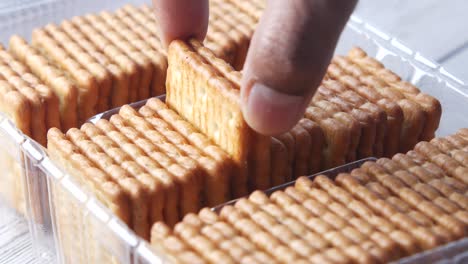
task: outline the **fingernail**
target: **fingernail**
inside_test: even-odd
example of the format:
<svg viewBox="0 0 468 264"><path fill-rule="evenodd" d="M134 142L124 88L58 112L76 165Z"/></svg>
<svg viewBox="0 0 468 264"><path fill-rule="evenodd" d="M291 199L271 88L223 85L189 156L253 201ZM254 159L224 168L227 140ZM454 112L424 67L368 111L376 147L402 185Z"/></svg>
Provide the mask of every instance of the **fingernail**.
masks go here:
<svg viewBox="0 0 468 264"><path fill-rule="evenodd" d="M245 120L251 128L262 134L269 135L277 135L288 131L297 123L304 113L304 96L299 96L291 95L279 92L261 83L254 83L249 93L247 90L243 96L243 103L242 108Z"/></svg>

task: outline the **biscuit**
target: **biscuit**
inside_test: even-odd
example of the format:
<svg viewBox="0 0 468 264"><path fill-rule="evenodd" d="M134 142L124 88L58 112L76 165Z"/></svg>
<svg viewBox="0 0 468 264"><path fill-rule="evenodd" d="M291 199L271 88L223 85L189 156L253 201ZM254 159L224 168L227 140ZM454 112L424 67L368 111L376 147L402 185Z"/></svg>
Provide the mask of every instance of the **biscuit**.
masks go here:
<svg viewBox="0 0 468 264"><path fill-rule="evenodd" d="M93 14L78 18L73 18L81 23L86 23L101 35L109 43L113 44L121 52L125 54L134 61L140 74L140 78L138 80L138 85L136 90L131 90L129 94L131 103L132 102L148 98L151 90L150 87L154 71L153 66L149 58L142 52L137 49L133 44L128 42L118 31L104 22L99 16Z"/></svg>
<svg viewBox="0 0 468 264"><path fill-rule="evenodd" d="M347 73L358 79L363 84L375 91L382 97L390 99L398 104L403 112L403 123L400 138L400 152L405 152L413 148L414 145L418 142L420 137L422 134L426 121L426 116L420 105L412 101L407 99L400 93L392 89L386 84L376 77L371 75L360 67L361 66L355 64L348 58L340 56L333 57L332 63L340 67Z"/></svg>
<svg viewBox="0 0 468 264"><path fill-rule="evenodd" d="M90 73L76 61L68 55L66 51L54 40L46 35L48 34L44 30L36 29L33 33L33 45L41 54L58 67L64 70L73 80L78 90L77 106L78 112L78 119L79 123L83 123L87 119L95 114L99 112L98 105L99 97L98 84L94 76Z"/></svg>
<svg viewBox="0 0 468 264"><path fill-rule="evenodd" d="M373 156L375 144L379 144L379 147L375 149L380 153L376 153L375 156L382 156L383 148L383 137L379 138L380 142L376 142L377 132L377 125L374 118L365 110L356 107L347 102L347 101L330 90L323 85L318 88L316 95L315 95L313 100L320 101L324 100L334 104L340 109L338 110L345 112L349 114L360 123L361 127L361 135L358 146L357 151L357 159ZM324 97L320 99L316 96L321 95Z"/></svg>
<svg viewBox="0 0 468 264"><path fill-rule="evenodd" d="M112 88L111 86L109 105L113 107L118 107L128 102L128 95L131 75L130 71L125 64L128 59L124 56L109 57L100 50L91 42L87 39L83 33L79 30L69 21L63 21L59 29L66 33L72 43L70 49L71 50L78 50L80 49L94 59L101 65L107 69L112 76ZM80 59L86 60L87 56L79 56ZM101 91L104 96L106 91ZM62 38L65 35L61 34Z"/></svg>
<svg viewBox="0 0 468 264"><path fill-rule="evenodd" d="M93 57L83 50L78 44L73 42L68 35L57 26L53 24L49 24L42 30L35 30L33 33L33 45L40 47L44 47L45 52L54 52L55 47L59 46L67 53L61 53L67 55L75 60L93 76L98 90L98 100L96 108L99 113L107 110L111 107L111 103L109 99L112 87L113 77L110 72Z"/></svg>
<svg viewBox="0 0 468 264"><path fill-rule="evenodd" d="M236 163L238 170L239 185L243 184L244 179L248 179L250 189L263 189L268 187L268 181L270 173L269 155L264 155L265 149L269 149L270 143L269 137L259 135L249 128L244 120L239 104L239 84L228 80L220 74L214 64L223 62L218 60L214 62L206 60L200 53L211 53L194 40L190 44L179 41L173 41L169 48L169 60L168 76L166 85L167 93L166 101L169 106L177 111L181 116L190 121L202 132L228 152ZM193 87L195 83L201 83L201 87ZM243 194L235 193L236 198ZM209 110L216 107L217 111ZM200 115L206 118L200 119Z"/></svg>
<svg viewBox="0 0 468 264"><path fill-rule="evenodd" d="M342 165L346 163L346 155L350 152L349 150L351 134L344 124L333 118L329 117L329 114L319 107L309 106L306 110L305 117L319 124L324 134L326 144L323 150L323 156L321 168L326 169Z"/></svg>
<svg viewBox="0 0 468 264"><path fill-rule="evenodd" d="M158 248L162 247L162 252L163 250L165 254L169 253L171 258L181 261L182 263L186 263L187 261L191 263L207 263L199 254L192 250L188 244L182 239L178 237L172 233L168 226L161 222L153 224L151 231L151 246Z"/></svg>
<svg viewBox="0 0 468 264"><path fill-rule="evenodd" d="M106 128L106 132L115 131L117 130L105 121L99 121L100 126L97 127L88 123L83 125L81 129L88 137L92 141L99 146L111 157L117 162L131 175L141 182L148 192L150 208L149 214L149 219L150 223L164 220L164 210L166 206L166 200L175 197L165 194L171 192L165 189L171 189L171 184L168 185L160 180L162 178L166 178L170 177L168 172L165 171L160 167L151 163L152 161L137 151L126 153L122 145L128 142L124 142L116 141L112 138L107 136L106 133L101 129ZM153 170L148 169L150 165Z"/></svg>
<svg viewBox="0 0 468 264"><path fill-rule="evenodd" d="M293 180L293 174L294 166L293 166L295 158L295 139L293 135L289 132L287 132L280 135L273 137L275 139L279 141L286 147L287 153L287 170L284 175L284 179L286 183ZM322 153L319 154L322 155Z"/></svg>
<svg viewBox="0 0 468 264"><path fill-rule="evenodd" d="M15 126L25 134L32 137L31 126L31 107L28 99L13 87L11 84L4 80L0 80L0 111L6 115L15 125Z"/></svg>
<svg viewBox="0 0 468 264"><path fill-rule="evenodd" d="M179 204L179 215L182 216L187 213L197 211L200 207L200 192L201 184L200 180L201 173L199 167L189 158L182 156L173 155L174 151L168 151L172 147L157 131L147 129L142 133L141 126L134 123L130 127L124 119L117 115L112 117L110 122L121 131L120 137L120 141L126 141L135 146L141 151L157 162L170 173L173 183L177 185L179 190L179 194L178 201L173 202L168 200L168 202ZM177 193L170 188L168 193ZM117 133L113 133L115 138L119 136ZM169 210L173 210L172 205Z"/></svg>
<svg viewBox="0 0 468 264"><path fill-rule="evenodd" d="M249 196L249 200L254 203L258 206L264 211L276 218L280 223L286 226L293 232L297 235L300 236L315 249L319 251L324 251L330 244L323 238L317 234L311 231L306 225L294 218L290 216L280 207L271 201L269 199L265 194L259 191L256 191Z"/></svg>
<svg viewBox="0 0 468 264"><path fill-rule="evenodd" d="M148 208L148 196L142 184L129 174L107 155L104 152L101 148L94 143L90 141L84 133L77 129L71 129L67 132L67 136L71 142L80 149L81 152L100 169L107 173L111 178L121 186L129 197L131 210L129 222L131 227L139 235L143 237L149 237Z"/></svg>
<svg viewBox="0 0 468 264"><path fill-rule="evenodd" d="M128 106L120 108L120 115L112 117L110 121L114 120L121 126L127 122L133 126L139 132L142 137L152 141L159 148L175 161L184 167L191 176L185 176L193 179L187 179L188 185L184 189L191 187L199 192L193 195L199 196L201 193L205 201L212 191L216 193L218 192L210 189L202 190L201 184L205 183L205 179L211 176L208 173L201 164L207 161L203 160L199 162L192 158L184 151L178 148L176 144L171 143L169 139L160 132L136 111ZM221 191L223 195L227 189L227 180L218 185ZM194 197L187 200L194 202L201 198ZM155 122L155 118L150 118ZM223 186L226 188L223 190Z"/></svg>
<svg viewBox="0 0 468 264"><path fill-rule="evenodd" d="M139 85L141 77L141 73L139 65L131 58L117 47L109 42L109 40L100 34L97 30L87 23L83 18L76 17L70 21L64 22L63 21L62 26L65 30L65 24L67 24L68 29L74 28L75 32L79 32L77 37L83 36L90 41L78 43L88 52L99 51L121 68L121 70L129 77L129 85L127 91L121 91L121 96L125 98L127 103L136 101L137 94L140 89ZM89 45L91 43L94 45Z"/></svg>
<svg viewBox="0 0 468 264"><path fill-rule="evenodd" d="M347 238L351 239L355 243L362 246L367 245L372 248L370 254L376 258L382 261L388 261L390 257L395 257L395 252L394 247L397 245L387 237L380 233L379 238L381 239L372 241L370 237L358 230L354 227L350 226L346 223L349 219L344 219L332 212L327 209L321 214L324 219L329 223L335 226L336 229L341 231ZM309 197L304 194L293 187L288 187L285 192L299 203L304 205L307 208L314 210L313 207L321 206ZM384 248L379 247L382 245ZM392 252L392 255L388 254Z"/></svg>
<svg viewBox="0 0 468 264"><path fill-rule="evenodd" d="M397 75L388 69L385 68L381 63L367 55L362 49L356 47L348 52L348 57L367 71L390 85L391 88L399 92L407 98L419 104L426 114L426 122L420 140L426 141L434 138L435 132L439 125L442 112L442 108L440 102L433 97L427 94L421 93L419 89L412 84L401 80Z"/></svg>
<svg viewBox="0 0 468 264"><path fill-rule="evenodd" d="M124 23L130 28L137 34L138 34L140 38L144 40L156 50L159 51L165 55L167 55L165 50L155 30L150 30L144 25L145 23L142 24L132 15L140 11L132 6L132 11L128 12L126 8L121 8L115 11L115 15Z"/></svg>
<svg viewBox="0 0 468 264"><path fill-rule="evenodd" d="M340 195L335 191L329 193L313 187L314 183L305 177L301 177L296 182L295 187L320 201L323 204L328 204L335 200L347 206L354 213L361 217L368 219L369 223L374 226L379 230L386 233L407 251L412 252L416 251L414 240L408 235L395 229L392 223L388 222L386 219L377 217L369 220L366 216L372 211L359 201L353 200L351 196L346 199L346 196ZM362 221L357 221L353 219L352 223L356 226L361 226ZM400 240L395 240L395 236L399 236ZM346 201L342 200L344 197Z"/></svg>
<svg viewBox="0 0 468 264"><path fill-rule="evenodd" d="M347 162L351 162L356 160L357 155L357 151L359 144L362 132L361 126L359 122L351 115L347 113L340 111L339 107L335 104L328 101L318 101L313 103L315 107L319 107L325 111L329 113L333 113L331 116L345 125L346 129L350 132L350 141L346 159Z"/></svg>
<svg viewBox="0 0 468 264"><path fill-rule="evenodd" d="M414 219L408 217L408 216L397 211L395 209L388 200L386 201L382 200L374 193L370 191L347 174L340 174L336 179L337 183L345 188L355 196L358 197L364 201L374 210L383 214L383 216L388 217L390 221L412 235L413 236L418 239L420 245L425 248L431 248L436 246L441 241L432 234L418 226ZM411 237L412 242L410 244L401 242L408 241L408 237L402 241L394 240L404 248L407 253L414 252L416 245ZM329 184L325 185L321 182L322 188L326 188L330 187ZM389 235L392 236L396 234L394 233Z"/></svg>
<svg viewBox="0 0 468 264"><path fill-rule="evenodd" d="M217 263L221 261L228 263L235 263L234 259L228 254L222 251L217 248L216 244L211 241L197 232L197 230L189 225L183 222L179 222L174 229L174 233L186 241L194 250L205 258L209 261L213 263Z"/></svg>
<svg viewBox="0 0 468 264"><path fill-rule="evenodd" d="M466 168L468 165L468 152L461 150L462 145L457 147L457 146L451 143L448 139L444 138L435 138L429 142L435 146L446 154L450 156L457 161Z"/></svg>
<svg viewBox="0 0 468 264"><path fill-rule="evenodd" d="M10 52L20 61L29 67L33 73L37 76L47 85L52 89L59 99L60 123L62 129L65 130L72 127L76 127L78 122L78 111L77 107L78 101L78 90L72 80L66 77L66 73L60 70L53 65L33 47L28 45L24 40L16 36L10 37ZM89 111L89 108L83 111Z"/></svg>
<svg viewBox="0 0 468 264"><path fill-rule="evenodd" d="M308 257L309 255L317 253L317 250L312 247L312 246L302 239L302 236L294 233L288 228L280 223L272 216L269 213L262 210L254 203L250 202L248 199L242 198L237 202L236 201L235 207L245 214L249 216L254 222L264 229L270 231L274 236L287 245L299 255L303 257Z"/></svg>
<svg viewBox="0 0 468 264"><path fill-rule="evenodd" d="M266 251L271 255L280 261L288 262L293 261L300 259L300 258L296 252L287 249L287 247L276 238L269 233L263 230L256 224L251 220L247 218L237 209L232 206L226 206L221 209L220 215L221 219L225 220L231 224L245 236L249 238L252 241L259 247Z"/></svg>
<svg viewBox="0 0 468 264"><path fill-rule="evenodd" d="M144 93L139 95L139 100L146 99L151 95L156 96L161 95L165 93L165 85L167 66L167 59L165 54L161 53L159 49L155 49L146 42L146 39L140 39L138 35L118 18L112 14L107 12L100 13L100 17L106 22L109 27L118 29L115 31L120 34L120 36L124 37L127 41L144 54L151 62L153 69L152 77L151 82L151 90L148 91L144 90Z"/></svg>
<svg viewBox="0 0 468 264"><path fill-rule="evenodd" d="M362 168L368 172L370 176L382 183L386 187L390 189L395 195L397 195L412 206L416 208L421 212L431 218L440 225L445 227L450 234L451 238L462 236L466 231L462 223L443 212L440 208L429 202L415 191L405 186L403 182L397 178L393 177L387 173L385 171L380 165L371 162L367 162L363 164Z"/></svg>
<svg viewBox="0 0 468 264"><path fill-rule="evenodd" d="M196 160L205 171L207 175L203 179L205 187L204 187L206 195L203 198L207 206L213 206L221 204L229 200L231 196L229 187L230 177L229 173L225 173L229 168L228 161L217 161L207 154L203 153L198 147L194 146L183 136L170 125L170 122L160 119L157 113L147 106L144 106L139 109L139 113L150 123L173 144L181 151L184 152L193 159ZM127 118L131 123L131 116L126 116L122 110L120 113L121 117Z"/></svg>
<svg viewBox="0 0 468 264"><path fill-rule="evenodd" d="M285 177L290 169L288 162L288 156L287 149L283 143L275 138L271 138L271 146L270 151L271 159L270 157L271 163L271 169L270 186L277 186L286 182Z"/></svg>
<svg viewBox="0 0 468 264"><path fill-rule="evenodd" d="M185 120L172 110L167 107L163 102L156 98L152 98L147 101L146 106L155 112L175 129L179 133L187 139L189 143L203 151L203 153L210 157L221 165L223 173L228 179L230 183L231 189L230 193L233 195L236 191L242 193L247 192L247 183L240 185L242 189L235 191L235 187L234 181L236 181L233 168L234 164L231 158L221 149L208 139L205 135L201 133L190 123ZM143 111L139 112L145 116Z"/></svg>
<svg viewBox="0 0 468 264"><path fill-rule="evenodd" d="M354 259L357 261L362 261L367 264L372 258L369 254L358 247L354 246L352 241L336 230L329 224L320 218L320 214L313 207L311 211L306 210L300 206L290 197L280 191L278 191L272 194L271 199L289 213L298 219L307 222L309 227L320 234L334 246L339 248L348 258ZM360 253L359 254L355 254L354 250Z"/></svg>
<svg viewBox="0 0 468 264"><path fill-rule="evenodd" d="M79 183L94 193L95 197L124 222L130 225L131 212L129 198L122 187L118 184L107 174L94 166L94 164L86 157L82 155L78 148L71 143L57 128L51 128L48 133L48 152L51 158L59 164ZM54 204L54 208L55 218L57 222L58 232L61 248L64 257L68 260L74 259L75 260L83 258L79 254L82 245L75 245L81 241L83 231L78 227L82 225L81 221L82 217L72 215L75 213L80 213L82 210L78 208L74 201L69 198L69 194L64 193L62 187L55 186L55 184L50 186L53 188L52 197ZM88 241L88 252L94 251L96 246Z"/></svg>
<svg viewBox="0 0 468 264"><path fill-rule="evenodd" d="M387 130L385 135L384 154L386 157L390 157L398 152L400 147L400 141L404 117L403 116L403 112L400 106L390 100L385 98L376 91L367 87L354 77L348 75L337 65L332 63L328 68L327 74L333 79L339 81L344 85L364 98L375 104L385 111L387 115Z"/></svg>
<svg viewBox="0 0 468 264"><path fill-rule="evenodd" d="M307 130L297 123L290 131L291 135L295 138L295 152L293 164L293 179L298 178L296 177L307 175L309 171L309 165L311 145L311 137Z"/></svg>
<svg viewBox="0 0 468 264"><path fill-rule="evenodd" d="M468 168L464 166L460 163L451 157L442 153L442 152L428 142L419 142L415 147L415 151L422 154L429 160L441 168L449 175L461 181L465 184L468 184Z"/></svg>

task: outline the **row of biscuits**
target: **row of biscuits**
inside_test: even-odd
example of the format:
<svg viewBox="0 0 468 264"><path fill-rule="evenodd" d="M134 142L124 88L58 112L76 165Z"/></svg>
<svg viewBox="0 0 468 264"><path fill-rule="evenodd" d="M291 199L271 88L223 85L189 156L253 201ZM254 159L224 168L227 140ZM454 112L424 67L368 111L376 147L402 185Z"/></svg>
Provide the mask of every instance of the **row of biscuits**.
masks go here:
<svg viewBox="0 0 468 264"><path fill-rule="evenodd" d="M151 8L147 6L135 7L129 5L119 9L115 12L103 12L73 18L57 24L49 24L33 31L30 43L18 36L11 37L8 51L0 45L0 110L25 134L45 147L47 143L47 131L54 127L65 131L79 126L92 116L115 107L165 93L166 70L167 66L166 51L158 37L157 30L158 25ZM209 33L205 42L219 54L230 54L231 62L241 67L256 21L245 19L249 25L239 19L243 17L229 12L229 8L235 8L231 2L213 1ZM7 155L2 153L6 165L12 168L1 178L4 183L11 183L1 191L16 209L25 212L24 187L23 176L19 167ZM239 25L243 25L242 33L238 31Z"/></svg>
<svg viewBox="0 0 468 264"><path fill-rule="evenodd" d="M239 104L240 98L239 91L242 74L217 56L196 39L187 42L175 41L169 46L166 103L179 114L226 151L236 163L237 176L234 180L234 196L240 197L255 189L266 189L292 180L301 175L308 175L367 157L388 157L411 148L419 141L433 138L441 117L441 107L439 101L395 76L391 87L414 87L408 99L387 98L380 94L381 90L391 91L395 94L402 93L393 88L386 87L382 84L362 84L354 77L332 64L327 74L310 103L303 118L287 133L271 137L261 135L249 128L244 119ZM378 62L371 58L359 48L354 48L349 54L359 54L362 66L350 63L350 67L356 68ZM373 66L371 80L379 80L381 71L391 72L384 68L377 70L377 66ZM427 106L427 113L422 110L416 103ZM335 57L346 61L348 57Z"/></svg>
<svg viewBox="0 0 468 264"><path fill-rule="evenodd" d="M93 115L125 104L164 94L167 64L166 52L157 34L158 25L152 10L149 6L136 7L127 5L114 12L105 12L76 17L57 24L49 24L33 31L31 45L19 36L13 36L10 40L8 52L1 46L2 64L2 99L2 109L15 123L20 130L45 146L46 131L53 126L65 131L80 125ZM243 13L229 12L237 9L236 5L228 1L215 0L211 2L211 16L206 43L217 55L241 69L257 21Z"/></svg>
<svg viewBox="0 0 468 264"><path fill-rule="evenodd" d="M398 154L390 158L382 158L375 162L366 162L363 166L348 173L339 174L334 181L321 174L312 180L305 177L298 178L294 186L273 192L270 196L258 191L216 211L205 208L197 214L189 214L172 228L161 222L153 225L151 235L152 244L155 249L166 254L175 263L316 263L386 263L466 237L468 233L468 183L464 177L454 175L454 170L463 171L466 178L468 170L466 160L468 137L466 129L445 138L437 138L429 142L422 142L407 154ZM442 166L432 163L434 151L451 161L451 165Z"/></svg>

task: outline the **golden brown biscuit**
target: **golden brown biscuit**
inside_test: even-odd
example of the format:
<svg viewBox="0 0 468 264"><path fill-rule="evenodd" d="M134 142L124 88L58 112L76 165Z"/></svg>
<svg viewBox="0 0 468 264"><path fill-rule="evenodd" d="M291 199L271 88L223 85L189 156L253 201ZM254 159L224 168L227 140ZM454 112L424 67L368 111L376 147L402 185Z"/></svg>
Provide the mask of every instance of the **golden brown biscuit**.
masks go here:
<svg viewBox="0 0 468 264"><path fill-rule="evenodd" d="M78 110L78 121L81 123L95 114L100 110L105 109L105 104L99 109L98 105L99 97L98 84L92 74L75 60L69 56L65 50L53 39L49 37L45 31L40 29L36 29L33 34L33 45L41 54L58 67L64 70L72 79L76 85L78 90L77 108Z"/></svg>
<svg viewBox="0 0 468 264"><path fill-rule="evenodd" d="M347 113L341 111L339 107L334 103L327 101L321 100L323 101L319 101L313 102L313 106L319 107L325 111L325 112L332 113L331 116L345 125L350 134L350 141L346 161L349 162L355 161L357 156L357 151L359 144L362 132L362 128L360 123L351 115Z"/></svg>
<svg viewBox="0 0 468 264"><path fill-rule="evenodd" d="M304 128L309 134L311 139L311 146L307 174L313 174L320 171L321 167L322 157L323 150L325 145L325 138L322 130L318 124L309 119L303 118L297 123Z"/></svg>
<svg viewBox="0 0 468 264"><path fill-rule="evenodd" d="M133 142L141 151L156 161L170 173L173 182L178 185L179 193L178 203L180 217L190 212L196 212L200 207L201 203L200 199L201 183L201 171L197 164L191 159L186 156L180 155L172 144L168 143L166 139L157 131L146 128L142 130L142 123L138 124L134 123L131 125L118 115L116 115L111 118L110 122L119 129L126 139L122 137L120 140ZM115 137L119 136L115 133L113 133Z"/></svg>
<svg viewBox="0 0 468 264"><path fill-rule="evenodd" d="M307 175L309 171L308 165L310 159L311 141L311 137L307 130L302 127L299 123L290 130L291 135L295 138L295 152L293 164L293 179L298 178L296 177Z"/></svg>
<svg viewBox="0 0 468 264"><path fill-rule="evenodd" d="M169 47L169 65L167 85L167 96L166 100L169 106L178 111L181 116L190 121L199 129L206 134L215 142L228 152L236 163L238 170L239 185L243 184L248 174L250 188L267 188L270 168L269 155L264 155L265 149L269 149L270 143L269 137L261 136L253 132L244 121L239 105L239 85L221 76L214 66L215 62L206 60L199 53L211 53L205 48L201 47L199 43L193 41L189 44L179 41L174 41ZM192 87L194 83L201 83L201 87ZM217 111L210 111L211 107L216 107ZM207 117L204 119L198 119L202 115ZM234 193L235 197L242 194ZM218 59L215 63L222 63Z"/></svg>
<svg viewBox="0 0 468 264"><path fill-rule="evenodd" d="M162 134L180 150L198 162L202 168L206 171L207 177L204 177L205 193L203 199L208 207L218 205L229 200L231 196L229 186L230 179L228 161L217 161L197 147L192 145L189 141L166 121L160 118L156 111L147 106L144 106L139 109L139 113L156 129ZM120 115L131 122L131 117L136 114L127 115L121 110Z"/></svg>
<svg viewBox="0 0 468 264"><path fill-rule="evenodd" d="M104 171L125 190L129 197L131 210L129 222L137 234L143 237L149 237L148 208L148 196L142 184L128 173L107 155L104 152L101 148L89 140L87 136L75 127L67 132L67 136L71 142L80 149L81 152L100 169Z"/></svg>
<svg viewBox="0 0 468 264"><path fill-rule="evenodd" d="M346 156L349 152L349 148L351 135L350 131L346 128L344 124L333 118L329 117L329 114L319 107L309 106L306 110L305 117L319 124L323 131L326 143L323 152L323 156L321 168L326 169L342 165L346 163Z"/></svg>
<svg viewBox="0 0 468 264"><path fill-rule="evenodd" d="M442 112L441 104L438 100L431 96L420 92L419 89L410 83L403 81L394 73L388 69L385 68L381 63L367 55L362 49L355 47L348 54L349 58L355 63L359 65L368 72L387 83L395 92L399 92L406 98L418 103L424 111L426 115L426 122L420 140L429 140L433 138L436 130L438 127Z"/></svg>
<svg viewBox="0 0 468 264"><path fill-rule="evenodd" d="M449 156L443 153L431 144L427 142L419 142L415 147L415 151L426 157L429 160L441 168L449 175L462 181L463 183L468 184L468 168L464 166L456 160Z"/></svg>
<svg viewBox="0 0 468 264"><path fill-rule="evenodd" d="M108 27L115 28L117 33L124 38L132 45L146 56L151 62L153 70L151 81L151 91L143 91L143 94L139 94L139 99L147 99L150 95L157 96L165 93L165 85L167 66L167 60L165 54L161 53L159 49L155 49L150 45L146 41L146 39L142 39L130 28L125 24L116 16L108 12L101 12L100 15L101 21L104 20L107 24Z"/></svg>
<svg viewBox="0 0 468 264"><path fill-rule="evenodd" d="M295 141L294 136L289 132L287 132L280 135L273 137L282 143L285 146L287 150L287 159L288 169L285 175L284 174L285 179L285 183L293 180L293 172L294 168L293 163L294 165L295 151Z"/></svg>
<svg viewBox="0 0 468 264"><path fill-rule="evenodd" d="M338 81L367 100L377 105L387 113L387 130L385 135L384 154L385 156L389 157L398 152L400 145L400 140L403 121L403 113L401 107L387 98L385 98L376 91L365 86L357 79L349 75L337 65L332 63L328 68L328 75L334 80Z"/></svg>
<svg viewBox="0 0 468 264"><path fill-rule="evenodd" d="M94 143L101 147L104 151L124 168L134 177L141 182L148 192L150 208L149 215L150 223L164 220L164 212L167 199L174 198L166 194L171 191L166 190L167 185L159 179L167 176L169 173L164 171L161 167L154 166L153 163L138 151L136 151L129 153L124 152L123 144L128 142L124 142L116 141L106 135L106 132L116 131L117 130L106 121L101 121L99 127L87 123L82 126L81 129ZM152 165L152 170L146 168ZM103 132L103 127L107 130ZM161 173L165 176L160 176Z"/></svg>
<svg viewBox="0 0 468 264"><path fill-rule="evenodd" d="M121 91L121 96L125 96L127 103L135 101L137 94L140 89L139 85L142 77L142 74L138 64L131 58L117 47L109 42L110 41L99 33L95 28L90 25L81 17L76 17L71 20L62 22L62 26L65 31L65 24L67 24L67 29L75 29L75 35L78 31L77 37L83 36L90 41L79 44L86 50L90 52L98 51L106 56L115 63L125 72L129 79L128 91ZM92 43L92 45L88 44Z"/></svg>
<svg viewBox="0 0 468 264"><path fill-rule="evenodd" d="M392 89L378 78L371 75L359 66L353 63L349 58L341 56L337 56L333 58L332 63L340 67L343 71L359 80L360 83L377 92L381 96L397 103L403 112L403 122L400 139L400 151L404 152L409 150L418 142L424 128L426 121L426 116L420 105L412 101L407 99L400 93Z"/></svg>
<svg viewBox="0 0 468 264"><path fill-rule="evenodd" d="M128 95L131 75L131 69L127 68L132 66L124 64L129 60L123 55L109 57L102 51L97 48L91 41L87 39L85 35L69 21L63 21L59 29L67 34L73 44L71 49L80 49L94 59L101 65L107 69L112 76L112 85L110 95L111 96L109 105L116 107L128 102ZM101 92L105 95L105 90Z"/></svg>
<svg viewBox="0 0 468 264"><path fill-rule="evenodd" d="M274 138L271 138L271 147L270 151L271 159L270 157L271 163L271 171L270 186L277 186L282 184L286 182L285 177L290 169L288 162L288 155L286 146L280 141Z"/></svg>
<svg viewBox="0 0 468 264"><path fill-rule="evenodd" d="M112 87L113 77L109 71L104 67L93 57L82 49L78 44L73 42L67 35L67 34L54 24L49 24L42 30L35 30L33 33L33 44L39 47L47 46L47 50L56 46L61 46L68 56L73 58L94 77L98 91L97 111L102 112L107 110L111 107L109 98ZM53 52L53 48L52 50L47 52Z"/></svg>

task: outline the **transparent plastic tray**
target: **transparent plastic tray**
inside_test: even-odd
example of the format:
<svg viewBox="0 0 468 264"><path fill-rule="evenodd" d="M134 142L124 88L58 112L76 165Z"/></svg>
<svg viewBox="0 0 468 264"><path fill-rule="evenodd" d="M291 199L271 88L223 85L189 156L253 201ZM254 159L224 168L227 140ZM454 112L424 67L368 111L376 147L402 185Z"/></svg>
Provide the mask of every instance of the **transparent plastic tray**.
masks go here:
<svg viewBox="0 0 468 264"><path fill-rule="evenodd" d="M147 242L137 236L66 173L51 161L42 147L16 129L13 123L0 113L0 163L1 177L15 182L0 181L0 263L166 263L165 257L150 248ZM356 45L365 49L369 55L375 57L401 76L441 101L443 109L443 115L437 135L442 136L450 134L462 127L468 127L468 86L437 64L409 48L399 41L354 16L349 22L342 36L337 49L337 53L343 54ZM125 3L141 3L150 1L90 0L46 0L32 1L21 0L12 4L2 1L0 12L0 40L4 46L11 34L18 34L28 38L33 28L52 22L58 22L62 19L92 11L112 10ZM468 240L464 239L434 250L404 259L402 263L440 262L447 263L467 263ZM62 209L70 213L70 218L79 229L76 236L61 234L56 228L60 220L53 217ZM66 258L61 246L65 242L70 244L75 258ZM58 209L54 202L57 197L66 200L71 207ZM20 201L12 199L14 193L23 195L24 199ZM19 208L18 212L11 208Z"/></svg>

